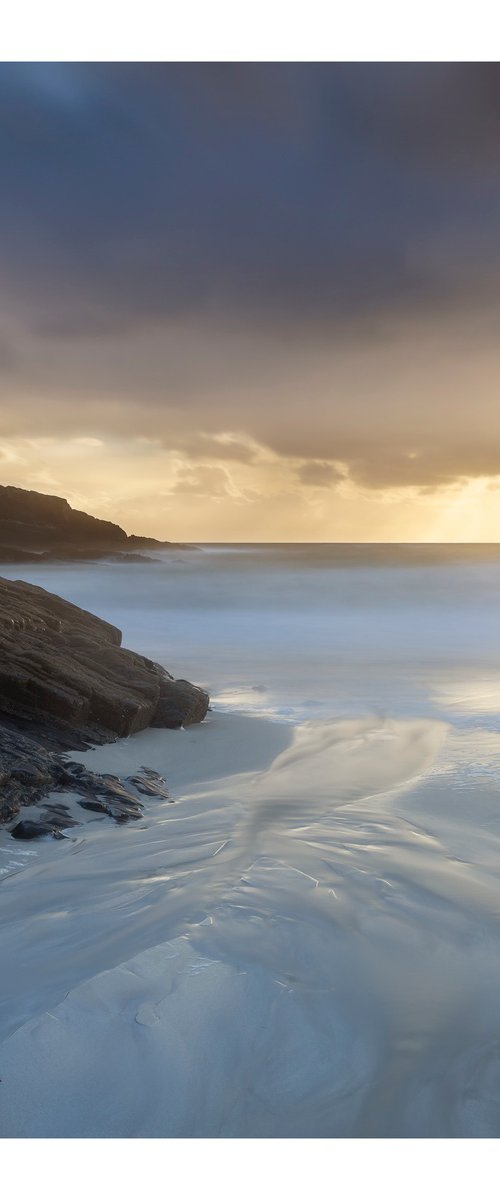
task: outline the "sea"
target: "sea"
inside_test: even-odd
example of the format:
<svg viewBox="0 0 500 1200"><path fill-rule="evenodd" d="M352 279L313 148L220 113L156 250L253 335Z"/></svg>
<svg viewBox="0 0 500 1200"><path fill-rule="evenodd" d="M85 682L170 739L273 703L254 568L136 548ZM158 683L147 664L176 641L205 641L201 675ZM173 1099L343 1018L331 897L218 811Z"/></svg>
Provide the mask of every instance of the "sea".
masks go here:
<svg viewBox="0 0 500 1200"><path fill-rule="evenodd" d="M174 803L146 799L143 820L122 828L95 814L62 842L14 844L4 830L0 842L0 1135L41 1137L478 1138L500 1134L500 545L216 544L154 555L154 561L5 566L1 573L45 588L121 627L124 644L209 690L212 707L203 725L180 731L149 731L78 757L97 770L133 771L141 763L163 771Z"/></svg>

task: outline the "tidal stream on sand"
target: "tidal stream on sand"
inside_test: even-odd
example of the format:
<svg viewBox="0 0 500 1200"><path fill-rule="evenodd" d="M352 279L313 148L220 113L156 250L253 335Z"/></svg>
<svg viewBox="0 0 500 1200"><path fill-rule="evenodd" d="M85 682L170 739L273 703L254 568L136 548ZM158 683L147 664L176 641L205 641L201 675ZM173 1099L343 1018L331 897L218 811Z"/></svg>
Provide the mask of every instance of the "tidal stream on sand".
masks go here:
<svg viewBox="0 0 500 1200"><path fill-rule="evenodd" d="M22 575L122 627L125 643L211 690L214 708L203 725L180 731L151 730L73 758L126 777L145 764L165 776L173 802L147 799L142 819L120 828L98 814L86 813L65 840L18 846L4 830L0 836L0 1133L4 1136L161 1137L500 1136L500 614L500 560L490 552L472 559L443 548L427 561L403 551L389 562L358 550L347 563L332 547L209 548L149 564L30 567Z"/></svg>

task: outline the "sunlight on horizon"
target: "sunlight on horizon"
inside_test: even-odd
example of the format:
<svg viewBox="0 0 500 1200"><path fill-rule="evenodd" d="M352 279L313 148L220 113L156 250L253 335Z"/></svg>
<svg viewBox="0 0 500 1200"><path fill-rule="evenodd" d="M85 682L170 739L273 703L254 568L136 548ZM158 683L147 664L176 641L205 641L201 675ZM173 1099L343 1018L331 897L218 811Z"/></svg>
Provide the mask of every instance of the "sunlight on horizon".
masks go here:
<svg viewBox="0 0 500 1200"><path fill-rule="evenodd" d="M309 460L283 457L255 444L250 462L231 458L232 444L227 434L220 437L210 455L193 458L178 450L168 451L156 440L85 436L63 438L13 438L0 441L3 483L65 497L71 505L104 519L113 520L129 531L169 540L220 542L494 542L500 539L500 489L497 480L478 478L435 489L361 487L339 470L339 464L316 464L333 475L333 484L309 481Z"/></svg>

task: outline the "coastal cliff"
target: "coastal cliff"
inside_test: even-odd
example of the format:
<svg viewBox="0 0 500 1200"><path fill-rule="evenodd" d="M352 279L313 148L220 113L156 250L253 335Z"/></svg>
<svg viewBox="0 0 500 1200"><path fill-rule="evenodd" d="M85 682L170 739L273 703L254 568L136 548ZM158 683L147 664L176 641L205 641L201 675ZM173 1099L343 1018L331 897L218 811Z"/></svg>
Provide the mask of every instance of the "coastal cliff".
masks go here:
<svg viewBox="0 0 500 1200"><path fill-rule="evenodd" d="M75 771L61 757L61 752L115 740L152 726L174 729L203 720L208 708L209 694L187 681L174 679L165 669L145 657L121 647L122 633L114 626L43 589L24 582L0 579L0 820L11 820L22 806L38 802L49 790L76 785L88 797L96 794L96 778L79 768ZM153 790L145 775L139 788L124 789L120 781L100 786L99 795L107 795L111 786L111 815L117 816L117 798L125 802L119 816L139 815L125 810L132 802L138 807L137 791L144 793Z"/></svg>
<svg viewBox="0 0 500 1200"><path fill-rule="evenodd" d="M66 499L12 486L0 486L0 562L16 562L93 559L111 556L128 561L137 561L142 552L167 549L187 549L185 545L137 535L129 535L118 525L72 508Z"/></svg>

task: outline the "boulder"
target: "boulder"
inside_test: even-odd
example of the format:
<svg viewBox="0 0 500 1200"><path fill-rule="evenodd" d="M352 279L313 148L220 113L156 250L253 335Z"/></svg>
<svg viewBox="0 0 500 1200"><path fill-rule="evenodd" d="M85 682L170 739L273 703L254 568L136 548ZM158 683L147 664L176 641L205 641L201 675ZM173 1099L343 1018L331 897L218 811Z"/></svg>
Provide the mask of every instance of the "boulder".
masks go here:
<svg viewBox="0 0 500 1200"><path fill-rule="evenodd" d="M175 728L200 722L206 714L208 706L208 697L205 691L183 679L175 680L168 676L160 679L160 686L158 704L150 725L157 727L164 727Z"/></svg>
<svg viewBox="0 0 500 1200"><path fill-rule="evenodd" d="M87 743L108 741L120 736L128 736L150 725L173 728L203 720L210 700L206 692L184 680L176 681L165 669L143 656L122 648L120 630L90 613L34 585L0 579L0 713L22 722L26 732L49 726L52 731L76 730Z"/></svg>

